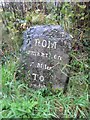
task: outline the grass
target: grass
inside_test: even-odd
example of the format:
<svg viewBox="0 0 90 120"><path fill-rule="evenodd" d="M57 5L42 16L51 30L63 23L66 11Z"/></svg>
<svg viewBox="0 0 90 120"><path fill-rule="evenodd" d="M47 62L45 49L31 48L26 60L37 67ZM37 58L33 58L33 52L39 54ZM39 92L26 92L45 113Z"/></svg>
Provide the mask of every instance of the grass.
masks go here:
<svg viewBox="0 0 90 120"><path fill-rule="evenodd" d="M2 118L33 118L31 119L38 118L82 118L88 118L89 116L89 104L88 85L88 73L85 73L85 69L88 69L88 66L86 62L86 58L85 60L83 55L83 58L78 52L77 54L73 52L73 53L70 54L73 56L73 59L71 63L71 69L72 67L70 79L67 92L66 94L63 94L63 92L58 90L59 91L52 91L46 88L35 91L30 88L28 88L26 84L25 84L20 80L16 80L15 77L16 72L18 64L18 58L16 57L10 57L10 59L6 61L6 63L2 65L2 101L1 99L2 107Z"/></svg>
<svg viewBox="0 0 90 120"><path fill-rule="evenodd" d="M66 94L63 94L63 91L58 90L56 91L50 90L46 88L42 89L36 91L30 88L28 88L26 84L24 84L22 80L16 80L16 77L15 77L18 65L18 58L19 57L10 55L10 53L18 51L20 46L21 46L22 42L20 34L19 35L19 39L16 34L21 31L17 31L14 27L12 20L9 22L8 20L8 22L10 26L8 26L10 30L10 35L8 39L8 34L6 37L6 32L1 34L3 35L2 47L3 49L6 53L3 58L2 73L2 95L0 101L1 106L2 104L2 111L0 111L1 115L0 116L2 118L33 118L31 119L37 118L41 119L46 118L74 118L78 119L79 118L85 118L90 119L90 107L89 98L90 100L89 91L89 84L90 86L89 77L89 66L88 64L90 61L86 52L76 52L72 51L71 53L72 59L70 67L71 71L70 72L70 79L67 90ZM55 21L56 15L49 14L45 19L42 18L46 17L41 13L39 14L31 12L29 17L33 17L32 22L32 24L40 24L44 22L51 24L56 24L57 21ZM86 42L90 40L85 39L85 45L87 49L87 51L90 51L89 47L89 43ZM78 32L75 25L76 32L76 34L74 29L73 32L76 39L77 32ZM70 14L66 14L67 18L68 18L72 12L70 12ZM63 26L64 26L65 22L63 18L62 19ZM75 11L75 16L77 16L80 12L79 13ZM72 26L77 20L78 22L79 18L74 22L73 21ZM28 17L28 12L26 18L29 22ZM84 29L89 29L84 27ZM64 10L64 7L61 9ZM67 22L68 21L69 23L69 20L65 21ZM17 27L20 28L20 25ZM24 29L22 28L21 32ZM81 31L82 30L83 32L83 29L79 30ZM68 26L69 27L72 25ZM12 27L13 29L10 28Z"/></svg>

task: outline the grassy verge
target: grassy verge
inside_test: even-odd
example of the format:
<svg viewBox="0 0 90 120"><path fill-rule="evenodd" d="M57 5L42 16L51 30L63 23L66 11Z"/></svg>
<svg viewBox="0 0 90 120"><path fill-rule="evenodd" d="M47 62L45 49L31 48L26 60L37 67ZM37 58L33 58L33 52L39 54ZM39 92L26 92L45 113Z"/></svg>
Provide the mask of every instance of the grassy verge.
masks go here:
<svg viewBox="0 0 90 120"><path fill-rule="evenodd" d="M16 82L15 76L17 68L18 62L18 58L16 57L10 57L10 59L6 61L6 63L2 65L2 90L3 94L1 102L2 104L2 117L5 118L62 118L88 118L89 116L89 104L88 85L88 73L85 72L88 67L86 60L87 62L87 58L85 55L87 54L84 54L72 52L71 54L73 59L72 58L71 65L71 70L70 81L68 87L67 93L65 94L64 95L62 91L52 91L46 88L35 91L29 88L20 80L17 80Z"/></svg>
<svg viewBox="0 0 90 120"><path fill-rule="evenodd" d="M20 22L22 19L20 15L16 12L18 16L19 20L19 21L15 20L13 12L14 11L8 12L6 10L6 13L2 12L2 9L0 9L1 15L8 23L5 29L5 30L9 32L9 36L5 34L7 33L6 32L2 32L3 39L2 44L2 48L5 53L2 62L3 62L2 69L2 100L1 98L0 103L2 106L2 111L0 111L2 115L0 117L5 118L58 118L86 118L90 119L89 111L90 111L89 97L90 92L89 91L89 84L90 86L89 77L90 73L89 72L89 67L88 63L90 63L90 60L86 52L78 52L78 47L76 43L77 52L73 51L71 53L72 59L70 67L71 68L70 75L70 80L68 86L68 88L66 94L63 94L63 92L58 90L56 91L50 90L46 88L35 91L27 87L28 86L21 81L23 80L16 80L15 76L18 64L18 58L15 54L15 52L19 51L20 45L21 47L22 42L20 34L24 29L25 31L27 26L30 27L31 25L42 24L57 24L57 20L58 22L63 25L66 30L70 29L71 27L71 32L73 32L76 41L79 42L78 40L82 40L82 38L84 42L88 52L88 54L90 50L89 45L89 38L87 41L87 34L85 34L86 36L85 40L83 39L83 35L82 33L87 30L89 31L89 18L88 20L89 14L89 9L86 10L86 7L90 7L87 5L78 5L73 7L71 3L69 6L67 2L60 7L60 11L59 9L50 8L50 14L46 15L42 13L37 11L27 12L24 19L24 23ZM61 11L60 19L58 12ZM78 35L80 31L81 33L82 34ZM80 49L82 49L82 43ZM72 25L73 27L75 29L72 29ZM14 19L15 21L13 22Z"/></svg>

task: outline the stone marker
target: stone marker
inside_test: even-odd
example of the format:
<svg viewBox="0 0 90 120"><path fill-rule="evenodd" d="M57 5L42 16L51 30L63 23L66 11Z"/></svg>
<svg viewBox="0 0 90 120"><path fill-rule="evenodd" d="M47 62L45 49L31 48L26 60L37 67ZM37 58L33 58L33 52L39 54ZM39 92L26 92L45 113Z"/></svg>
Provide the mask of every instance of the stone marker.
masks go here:
<svg viewBox="0 0 90 120"><path fill-rule="evenodd" d="M24 79L29 86L30 87L35 88L39 88L47 86L47 87L50 86L54 88L60 88L64 87L65 83L67 79L68 72L67 65L69 62L69 54L68 54L71 48L71 44L72 40L69 34L68 34L63 30L61 26L57 25L43 25L39 26L35 26L28 29L24 32L23 37L24 40L23 45L21 49L22 55L21 60L23 64L22 65L23 71L22 73L25 78L26 79Z"/></svg>

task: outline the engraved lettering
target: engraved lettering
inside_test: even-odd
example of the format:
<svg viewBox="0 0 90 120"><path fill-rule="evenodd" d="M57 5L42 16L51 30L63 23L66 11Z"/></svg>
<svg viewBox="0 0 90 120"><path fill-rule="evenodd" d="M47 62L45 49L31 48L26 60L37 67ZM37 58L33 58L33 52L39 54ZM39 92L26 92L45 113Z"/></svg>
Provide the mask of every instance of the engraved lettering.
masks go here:
<svg viewBox="0 0 90 120"><path fill-rule="evenodd" d="M55 43L51 43L51 48L57 49L56 48L57 42L53 42Z"/></svg>
<svg viewBox="0 0 90 120"><path fill-rule="evenodd" d="M45 40L43 40L35 39L35 46L40 46L44 48L49 48L56 49L57 47L57 42L55 42L51 43L51 41Z"/></svg>
<svg viewBox="0 0 90 120"><path fill-rule="evenodd" d="M40 40L39 39L35 39L35 46L40 46Z"/></svg>
<svg viewBox="0 0 90 120"><path fill-rule="evenodd" d="M44 81L44 77L42 76L40 76L39 79L42 83Z"/></svg>
<svg viewBox="0 0 90 120"><path fill-rule="evenodd" d="M47 42L48 41L44 40L42 42L42 47L46 47L47 46Z"/></svg>
<svg viewBox="0 0 90 120"><path fill-rule="evenodd" d="M41 53L41 57L44 57L45 53Z"/></svg>
<svg viewBox="0 0 90 120"><path fill-rule="evenodd" d="M50 48L50 41L48 41L48 45L47 48Z"/></svg>
<svg viewBox="0 0 90 120"><path fill-rule="evenodd" d="M62 57L60 56L58 56L58 60L62 60Z"/></svg>
<svg viewBox="0 0 90 120"><path fill-rule="evenodd" d="M37 68L43 68L43 65L39 63L37 64Z"/></svg>
<svg viewBox="0 0 90 120"><path fill-rule="evenodd" d="M33 73L32 75L34 76L34 80L36 80L37 74Z"/></svg>
<svg viewBox="0 0 90 120"><path fill-rule="evenodd" d="M54 56L54 59L56 59L56 53Z"/></svg>

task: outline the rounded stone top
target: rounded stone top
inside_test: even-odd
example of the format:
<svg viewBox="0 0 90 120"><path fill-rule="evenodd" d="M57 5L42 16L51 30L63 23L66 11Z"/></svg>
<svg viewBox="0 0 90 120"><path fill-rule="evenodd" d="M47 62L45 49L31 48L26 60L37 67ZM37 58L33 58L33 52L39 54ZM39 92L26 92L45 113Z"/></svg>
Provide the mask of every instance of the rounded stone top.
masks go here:
<svg viewBox="0 0 90 120"><path fill-rule="evenodd" d="M24 30L23 36L24 42L23 40L23 45L21 49L21 51L25 51L28 46L30 47L32 45L31 42L33 39L42 38L51 40L55 40L59 42L61 44L66 45L70 50L71 48L71 44L72 40L69 34L66 32L64 30L60 25L38 25L28 28L25 32Z"/></svg>

